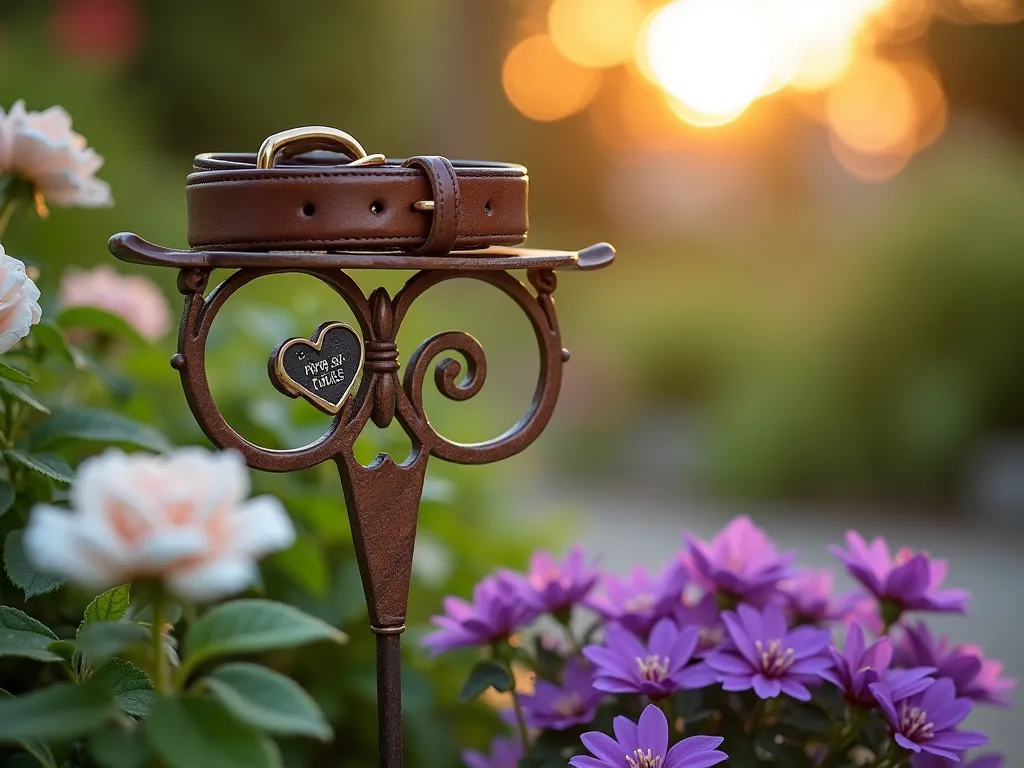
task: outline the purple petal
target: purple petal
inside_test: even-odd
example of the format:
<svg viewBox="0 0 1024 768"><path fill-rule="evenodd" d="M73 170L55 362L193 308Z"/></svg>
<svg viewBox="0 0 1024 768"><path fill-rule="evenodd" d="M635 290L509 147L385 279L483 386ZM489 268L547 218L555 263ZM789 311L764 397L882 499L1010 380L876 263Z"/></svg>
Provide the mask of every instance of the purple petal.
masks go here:
<svg viewBox="0 0 1024 768"><path fill-rule="evenodd" d="M869 684L869 689L883 710L891 727L896 728L899 724L899 718L895 709L891 695L891 691L888 685L883 682Z"/></svg>
<svg viewBox="0 0 1024 768"><path fill-rule="evenodd" d="M907 562L893 569L887 577L885 585L885 594L897 598L909 598L923 593L928 587L930 579L928 560L925 556L920 554L914 556Z"/></svg>
<svg viewBox="0 0 1024 768"><path fill-rule="evenodd" d="M766 607L761 615L762 635L762 639L766 639L785 638L787 631L787 623L785 615L781 607L774 605L770 605ZM740 610L747 606L741 605Z"/></svg>
<svg viewBox="0 0 1024 768"><path fill-rule="evenodd" d="M959 763L960 759L956 753L946 750L940 748L935 746L931 746L931 742L925 742L921 747L925 753L929 753ZM897 736L897 741L899 741L899 736Z"/></svg>
<svg viewBox="0 0 1024 768"><path fill-rule="evenodd" d="M651 704L644 709L637 723L637 734L638 746L645 750L650 749L655 756L664 756L668 748L668 722L664 713L656 705Z"/></svg>
<svg viewBox="0 0 1024 768"><path fill-rule="evenodd" d="M569 764L575 768L617 768L618 764L609 763L590 756L576 756L569 759ZM482 768L489 768L487 765Z"/></svg>
<svg viewBox="0 0 1024 768"><path fill-rule="evenodd" d="M805 675L809 674L814 675L820 675L832 666L831 660L823 656L818 656L800 660L794 663L789 670L791 673Z"/></svg>
<svg viewBox="0 0 1024 768"><path fill-rule="evenodd" d="M847 634L843 654L846 658L850 660L852 666L859 666L860 660L864 655L865 651L865 641L863 629L857 624L852 624L849 628Z"/></svg>
<svg viewBox="0 0 1024 768"><path fill-rule="evenodd" d="M675 660L672 655L673 647L679 635L678 629L672 619L665 618L657 622L652 630L647 643L647 648L650 653L662 656L667 656Z"/></svg>
<svg viewBox="0 0 1024 768"><path fill-rule="evenodd" d="M931 718L937 716L945 706L953 703L955 699L955 687L953 681L948 678L940 678L923 692L919 706L926 711Z"/></svg>
<svg viewBox="0 0 1024 768"><path fill-rule="evenodd" d="M593 686L597 690L609 693L640 693L642 686L639 680L631 678L627 679L609 676L600 676L595 679Z"/></svg>
<svg viewBox="0 0 1024 768"><path fill-rule="evenodd" d="M762 674L758 673L753 676L752 681L754 691L759 698L765 699L777 697L782 690L782 683L777 679L768 679Z"/></svg>
<svg viewBox="0 0 1024 768"><path fill-rule="evenodd" d="M718 679L719 675L714 669L703 663L698 663L685 668L680 672L673 676L673 681L679 688L691 690L707 687L714 684Z"/></svg>
<svg viewBox="0 0 1024 768"><path fill-rule="evenodd" d="M811 694L807 687L798 681L788 677L781 679L782 692L791 697L800 701L807 701L811 699Z"/></svg>
<svg viewBox="0 0 1024 768"><path fill-rule="evenodd" d="M582 733L581 740L584 746L596 757L612 766L617 766L621 764L623 752L618 743L608 735L597 731Z"/></svg>
<svg viewBox="0 0 1024 768"><path fill-rule="evenodd" d="M967 718L973 708L973 703L968 699L960 698L948 703L937 710L926 710L933 725L933 731L937 733L953 727Z"/></svg>
<svg viewBox="0 0 1024 768"><path fill-rule="evenodd" d="M674 664L685 665L692 658L699 644L699 629L696 627L689 627L678 632L674 642L667 652L663 654L668 656ZM657 653L661 653L652 647L651 650ZM652 643L648 645L653 647L653 636Z"/></svg>
<svg viewBox="0 0 1024 768"><path fill-rule="evenodd" d="M617 653L634 657L644 658L648 655L645 647L636 636L618 624L612 624L605 629L605 645Z"/></svg>
<svg viewBox="0 0 1024 768"><path fill-rule="evenodd" d="M700 752L717 749L724 741L723 737L703 735L688 737L672 747L670 754L674 753L684 757Z"/></svg>
<svg viewBox="0 0 1024 768"><path fill-rule="evenodd" d="M715 671L723 674L742 675L752 673L753 669L747 660L729 652L719 651L713 651L705 657L705 663Z"/></svg>
<svg viewBox="0 0 1024 768"><path fill-rule="evenodd" d="M724 611L721 617L729 635L738 650L748 661L753 667L758 667L759 663L753 639L744 628L735 614L729 611Z"/></svg>
<svg viewBox="0 0 1024 768"><path fill-rule="evenodd" d="M863 654L860 666L867 666L879 672L888 669L892 662L893 652L893 648L891 640L887 637L883 637L878 640Z"/></svg>
<svg viewBox="0 0 1024 768"><path fill-rule="evenodd" d="M804 626L796 628L788 636L788 645L793 648L797 657L801 658L815 655L821 653L829 644L831 639L829 631Z"/></svg>
<svg viewBox="0 0 1024 768"><path fill-rule="evenodd" d="M613 721L613 730L622 752L629 754L639 747L637 732L637 724L632 721L628 718L623 716L616 716Z"/></svg>
<svg viewBox="0 0 1024 768"><path fill-rule="evenodd" d="M748 690L753 686L751 676L733 676L723 676L721 679L723 689L727 691L743 691Z"/></svg>
<svg viewBox="0 0 1024 768"><path fill-rule="evenodd" d="M895 741L902 747L917 753L921 751L921 746L909 739L901 733L897 732L894 736Z"/></svg>
<svg viewBox="0 0 1024 768"><path fill-rule="evenodd" d="M741 603L736 610L736 615L747 636L753 641L766 638L765 624L761 613L745 603ZM773 636L773 638L778 637L785 631L784 626L782 632Z"/></svg>
<svg viewBox="0 0 1024 768"><path fill-rule="evenodd" d="M943 733L938 733L928 741L928 746L959 752L983 746L988 743L989 739L987 735L979 732L968 732L947 731Z"/></svg>

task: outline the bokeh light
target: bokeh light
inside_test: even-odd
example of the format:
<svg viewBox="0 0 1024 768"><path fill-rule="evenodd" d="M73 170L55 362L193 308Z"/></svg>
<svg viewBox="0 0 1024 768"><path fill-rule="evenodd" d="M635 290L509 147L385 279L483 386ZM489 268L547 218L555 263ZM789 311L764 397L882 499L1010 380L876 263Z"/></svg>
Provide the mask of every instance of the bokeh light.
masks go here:
<svg viewBox="0 0 1024 768"><path fill-rule="evenodd" d="M916 138L916 123L915 100L909 84L897 66L889 62L875 59L858 62L830 92L828 100L828 119L831 131L844 144L859 153L869 155L880 155L893 153L913 144Z"/></svg>
<svg viewBox="0 0 1024 768"><path fill-rule="evenodd" d="M550 36L543 34L527 38L515 46L506 56L502 74L503 87L510 102L524 115L538 121L558 120L574 114L586 107L596 93L601 73L570 61L557 50Z"/></svg>
<svg viewBox="0 0 1024 768"><path fill-rule="evenodd" d="M646 55L648 69L659 85L677 101L676 112L686 121L696 125L710 126L729 122L737 117L756 99L765 93L776 81L780 63L778 37L773 34L769 16L761 12L757 0L678 0L659 9L646 24L642 45Z"/></svg>
<svg viewBox="0 0 1024 768"><path fill-rule="evenodd" d="M637 32L643 22L645 13L636 0L554 0L549 10L548 21L552 41L561 54L574 63L589 67L605 67L627 62L633 56Z"/></svg>
<svg viewBox="0 0 1024 768"><path fill-rule="evenodd" d="M557 120L586 108L593 99L603 70L623 65L635 76L622 94L601 101L595 121L606 122L612 104L644 103L643 118L615 120L631 126L630 135L642 132L645 124L658 136L636 137L638 145L665 144L663 119L646 119L654 105L675 124L681 138L687 134L683 124L711 130L739 120L755 102L777 93L810 118L827 126L835 155L858 179L892 178L914 155L936 141L947 124L947 105L943 86L923 46L930 26L939 18L968 23L1010 23L1024 19L1024 0L531 0L531 10L546 11L547 33L522 39L507 55L503 77L508 100L524 115L535 120ZM750 119L737 124L749 131L760 130ZM648 91L652 84L661 94L661 100L652 100ZM526 28L536 32L537 15Z"/></svg>

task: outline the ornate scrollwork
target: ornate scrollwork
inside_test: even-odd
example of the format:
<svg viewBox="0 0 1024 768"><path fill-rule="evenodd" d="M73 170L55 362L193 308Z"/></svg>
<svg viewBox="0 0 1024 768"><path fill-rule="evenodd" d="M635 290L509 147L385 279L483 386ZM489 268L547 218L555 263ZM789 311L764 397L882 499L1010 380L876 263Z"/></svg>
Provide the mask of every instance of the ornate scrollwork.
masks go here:
<svg viewBox="0 0 1024 768"><path fill-rule="evenodd" d="M257 278L290 270L240 270L228 277L205 298L203 294L209 272L198 270L183 271L178 286L186 296L178 352L172 364L179 370L190 407L209 438L220 447L238 449L255 469L284 472L307 468L330 458L348 460L354 441L370 419L383 429L396 415L413 442L413 452L406 464L417 464L432 454L447 461L470 464L497 461L519 452L535 440L549 421L560 388L562 357L560 335L551 294L556 284L551 270L530 270L529 279L538 292L535 297L524 284L504 272L421 271L411 278L393 300L382 287L375 290L368 300L353 279L341 271L291 270L305 273L329 285L352 309L365 341L366 359L359 391L343 408L324 435L309 446L286 450L272 450L253 444L230 427L214 403L206 373L205 351L208 333L220 309L238 289ZM519 422L497 438L474 444L457 443L440 435L429 422L423 403L423 388L430 364L445 351L458 353L466 363L446 355L434 369L434 383L443 396L458 402L475 397L486 381L487 363L484 349L472 335L458 331L441 332L424 341L411 356L402 383L398 381L399 361L395 337L413 302L437 284L456 278L477 279L498 288L526 312L535 333L540 354L540 371L530 409Z"/></svg>
<svg viewBox="0 0 1024 768"><path fill-rule="evenodd" d="M466 370L461 382L462 363L448 356L439 361L434 373L435 387L448 399L462 401L470 399L480 391L485 383L487 367L485 352L479 342L469 334L455 331L437 334L423 342L412 355L403 382L404 394L411 408L401 415L431 454L445 460L465 464L487 463L505 458L521 451L536 439L549 421L560 388L562 359L560 334L550 291L554 289L554 275L548 270L542 270L550 276L533 283L538 290L538 296L533 296L521 282L505 272L451 272L423 271L412 277L395 299L396 324L400 324L413 302L433 287L448 280L463 278L479 280L496 287L512 299L527 315L534 330L540 354L540 370L530 409L520 421L500 436L484 442L465 444L452 441L437 433L427 418L423 403L423 389L428 369L435 358L445 351L456 351L466 359Z"/></svg>

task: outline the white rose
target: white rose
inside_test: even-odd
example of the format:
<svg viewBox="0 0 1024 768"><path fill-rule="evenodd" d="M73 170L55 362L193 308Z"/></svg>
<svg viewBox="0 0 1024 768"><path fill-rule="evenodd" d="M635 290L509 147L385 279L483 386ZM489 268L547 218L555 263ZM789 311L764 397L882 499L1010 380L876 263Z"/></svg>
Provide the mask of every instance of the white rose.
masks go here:
<svg viewBox="0 0 1024 768"><path fill-rule="evenodd" d="M40 293L33 281L27 276L24 263L6 254L0 244L0 353L6 352L29 334L31 326L37 324L41 317L41 311L38 301Z"/></svg>
<svg viewBox="0 0 1024 768"><path fill-rule="evenodd" d="M103 164L103 158L87 145L86 139L72 130L72 117L62 108L56 105L41 112L26 111L23 101L17 101L6 114L0 108L0 172L14 173L31 183L35 192L56 205L92 207L110 205L112 201L109 185L94 175Z"/></svg>
<svg viewBox="0 0 1024 768"><path fill-rule="evenodd" d="M183 448L167 455L129 454L113 449L81 463L71 494L71 511L42 504L35 507L23 540L29 559L41 570L63 576L87 588L104 589L141 577L161 580L170 593L189 600L207 601L241 591L253 583L258 574L256 560L269 552L288 548L296 538L292 523L279 501L269 495L245 500L250 490L248 470L239 454L230 451L217 453L198 448Z"/></svg>

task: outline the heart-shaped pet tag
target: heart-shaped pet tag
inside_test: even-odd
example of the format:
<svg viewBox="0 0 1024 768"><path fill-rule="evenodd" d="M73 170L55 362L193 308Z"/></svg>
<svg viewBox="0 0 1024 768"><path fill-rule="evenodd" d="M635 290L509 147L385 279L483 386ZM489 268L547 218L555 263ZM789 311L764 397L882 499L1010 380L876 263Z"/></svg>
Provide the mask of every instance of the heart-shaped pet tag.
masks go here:
<svg viewBox="0 0 1024 768"><path fill-rule="evenodd" d="M351 391L360 374L363 362L363 345L361 337L354 328L344 322L329 322L321 325L311 338L291 338L278 345L271 354L268 367L271 380L279 390L292 397L302 396L319 409L330 414L338 413Z"/></svg>

